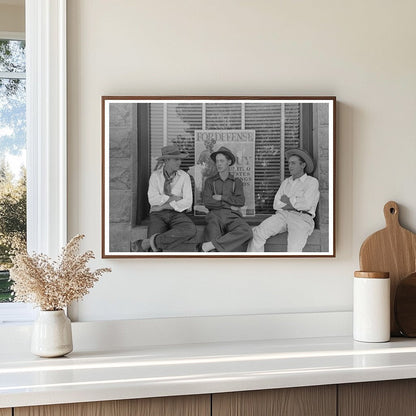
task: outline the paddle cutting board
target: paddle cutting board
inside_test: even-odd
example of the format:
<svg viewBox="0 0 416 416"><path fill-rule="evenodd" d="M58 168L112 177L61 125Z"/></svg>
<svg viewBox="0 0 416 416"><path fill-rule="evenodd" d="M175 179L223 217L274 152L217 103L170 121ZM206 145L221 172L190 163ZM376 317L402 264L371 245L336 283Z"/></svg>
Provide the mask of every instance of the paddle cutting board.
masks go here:
<svg viewBox="0 0 416 416"><path fill-rule="evenodd" d="M391 288L391 292L390 296L391 300L390 314L391 332L391 336L399 336L400 332L394 318L394 303L397 286L401 280L416 270L416 234L402 227L399 221L399 207L397 203L393 201L388 201L384 207L384 214L386 222L386 228L376 232L368 237L363 243L361 247L359 256L360 268L363 271L378 271L390 273Z"/></svg>

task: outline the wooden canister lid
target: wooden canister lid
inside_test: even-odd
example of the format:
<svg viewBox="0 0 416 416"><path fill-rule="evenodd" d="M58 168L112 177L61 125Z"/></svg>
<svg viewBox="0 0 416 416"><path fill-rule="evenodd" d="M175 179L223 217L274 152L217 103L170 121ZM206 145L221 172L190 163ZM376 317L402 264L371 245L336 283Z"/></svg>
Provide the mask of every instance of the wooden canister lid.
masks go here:
<svg viewBox="0 0 416 416"><path fill-rule="evenodd" d="M384 279L389 278L389 272L371 271L372 272L362 271L355 271L354 273L354 277L361 278L380 278Z"/></svg>

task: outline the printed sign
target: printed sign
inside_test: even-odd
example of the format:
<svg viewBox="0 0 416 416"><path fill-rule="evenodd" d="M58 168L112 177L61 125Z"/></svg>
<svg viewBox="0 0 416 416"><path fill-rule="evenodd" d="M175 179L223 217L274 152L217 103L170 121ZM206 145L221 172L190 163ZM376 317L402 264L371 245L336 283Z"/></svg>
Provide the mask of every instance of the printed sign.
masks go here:
<svg viewBox="0 0 416 416"><path fill-rule="evenodd" d="M190 168L189 173L193 176L195 181L194 204L194 211L195 215L204 215L208 212L207 208L203 205L202 196L203 187L206 179L213 176L217 173L215 162L211 159L210 155L224 145L236 156L236 162L229 171L243 182L245 195L245 205L241 209L243 216L255 216L254 187L254 178L255 172L254 168L255 136L255 130L195 130L195 165Z"/></svg>

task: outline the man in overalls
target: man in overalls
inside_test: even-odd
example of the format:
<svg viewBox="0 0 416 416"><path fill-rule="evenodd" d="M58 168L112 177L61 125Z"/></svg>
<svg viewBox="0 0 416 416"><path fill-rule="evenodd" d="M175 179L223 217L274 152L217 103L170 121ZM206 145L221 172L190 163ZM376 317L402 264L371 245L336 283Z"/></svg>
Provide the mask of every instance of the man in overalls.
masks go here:
<svg viewBox="0 0 416 416"><path fill-rule="evenodd" d="M202 251L207 252L215 251L222 252L236 251L240 246L248 241L252 238L252 233L251 228L243 218L239 208L245 205L245 199L243 185L242 181L230 174L230 168L235 162L235 157L231 151L225 147L221 147L219 150L211 154L211 158L215 162L218 173L205 181L203 193L203 202L206 208L210 210L206 217L206 233L208 241L202 244Z"/></svg>

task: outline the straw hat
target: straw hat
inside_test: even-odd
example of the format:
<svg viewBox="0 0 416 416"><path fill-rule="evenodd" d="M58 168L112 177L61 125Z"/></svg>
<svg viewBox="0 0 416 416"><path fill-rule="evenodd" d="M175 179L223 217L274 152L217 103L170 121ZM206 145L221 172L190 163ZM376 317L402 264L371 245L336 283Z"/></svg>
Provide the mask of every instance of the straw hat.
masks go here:
<svg viewBox="0 0 416 416"><path fill-rule="evenodd" d="M314 162L312 158L309 154L309 153L302 149L298 148L293 148L295 149L290 149L285 152L286 159L289 159L290 157L295 155L298 156L304 160L306 164L305 171L308 175L314 171Z"/></svg>

